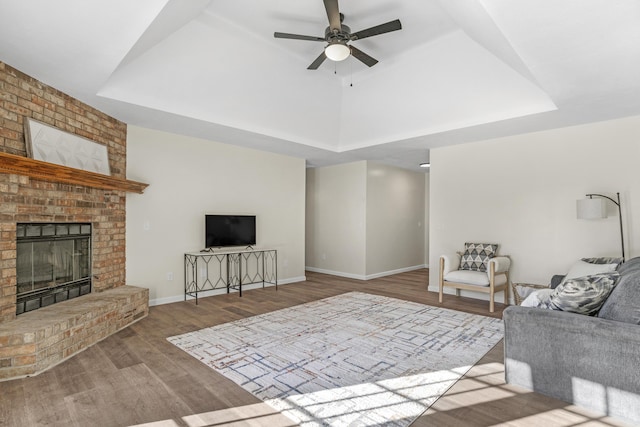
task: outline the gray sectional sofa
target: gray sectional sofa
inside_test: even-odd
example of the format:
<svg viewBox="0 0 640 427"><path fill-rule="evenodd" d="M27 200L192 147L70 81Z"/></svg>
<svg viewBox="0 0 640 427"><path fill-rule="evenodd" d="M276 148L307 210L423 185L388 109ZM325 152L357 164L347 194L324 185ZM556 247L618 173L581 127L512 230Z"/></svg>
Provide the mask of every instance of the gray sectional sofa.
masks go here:
<svg viewBox="0 0 640 427"><path fill-rule="evenodd" d="M614 288L600 309L596 317L562 311L516 306L508 307L503 314L505 328L504 349L506 382L513 384L630 422L635 425L640 425L640 256L621 264L617 270L620 275Z"/></svg>

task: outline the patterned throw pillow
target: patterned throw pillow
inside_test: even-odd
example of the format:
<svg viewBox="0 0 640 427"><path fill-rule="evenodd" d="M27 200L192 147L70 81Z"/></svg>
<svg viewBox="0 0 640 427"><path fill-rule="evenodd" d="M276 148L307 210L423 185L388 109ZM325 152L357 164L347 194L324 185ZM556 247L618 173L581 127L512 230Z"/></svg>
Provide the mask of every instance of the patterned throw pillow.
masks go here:
<svg viewBox="0 0 640 427"><path fill-rule="evenodd" d="M595 315L606 300L613 289L619 276L618 272L613 271L594 275L575 278L566 281L558 286L549 296L549 300L548 305L551 309L589 315Z"/></svg>
<svg viewBox="0 0 640 427"><path fill-rule="evenodd" d="M498 247L498 244L472 243L465 243L465 250L461 257L460 270L466 270L486 272L489 260L494 257Z"/></svg>

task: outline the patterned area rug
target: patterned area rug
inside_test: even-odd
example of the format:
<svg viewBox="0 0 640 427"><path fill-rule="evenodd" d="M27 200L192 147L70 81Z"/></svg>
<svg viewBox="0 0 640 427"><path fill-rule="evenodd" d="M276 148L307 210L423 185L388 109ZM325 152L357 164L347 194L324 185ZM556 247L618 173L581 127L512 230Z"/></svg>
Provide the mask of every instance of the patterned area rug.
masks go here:
<svg viewBox="0 0 640 427"><path fill-rule="evenodd" d="M170 342L222 374L287 416L304 426L407 426L424 411L503 337L502 320L364 293L351 292L345 294L168 338Z"/></svg>

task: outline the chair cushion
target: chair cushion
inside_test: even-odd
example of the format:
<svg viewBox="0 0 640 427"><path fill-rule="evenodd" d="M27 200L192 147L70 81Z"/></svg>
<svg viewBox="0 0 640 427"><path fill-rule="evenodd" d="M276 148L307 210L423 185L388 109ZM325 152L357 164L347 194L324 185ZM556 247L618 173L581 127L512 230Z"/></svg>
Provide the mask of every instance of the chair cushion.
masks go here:
<svg viewBox="0 0 640 427"><path fill-rule="evenodd" d="M444 280L450 282L463 283L471 285L484 286L489 286L489 280L488 276L485 272L465 270L456 270L452 271L444 276Z"/></svg>
<svg viewBox="0 0 640 427"><path fill-rule="evenodd" d="M465 250L461 257L460 270L465 270L486 272L489 260L494 257L498 246L497 244L475 243L465 243Z"/></svg>

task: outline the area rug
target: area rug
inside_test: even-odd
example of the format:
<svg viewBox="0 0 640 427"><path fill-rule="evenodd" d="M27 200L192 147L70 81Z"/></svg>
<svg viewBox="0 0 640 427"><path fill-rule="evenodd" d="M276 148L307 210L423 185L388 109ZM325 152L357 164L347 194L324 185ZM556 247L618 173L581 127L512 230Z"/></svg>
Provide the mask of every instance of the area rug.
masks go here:
<svg viewBox="0 0 640 427"><path fill-rule="evenodd" d="M357 292L340 295L168 338L172 343L225 376L301 425L310 426L407 426L424 411L503 337L502 320L391 298Z"/></svg>

